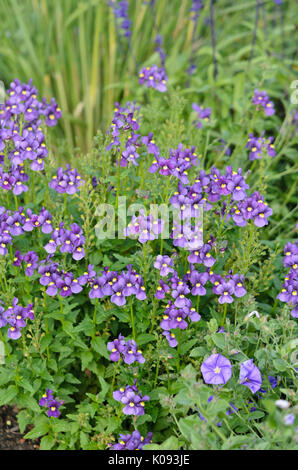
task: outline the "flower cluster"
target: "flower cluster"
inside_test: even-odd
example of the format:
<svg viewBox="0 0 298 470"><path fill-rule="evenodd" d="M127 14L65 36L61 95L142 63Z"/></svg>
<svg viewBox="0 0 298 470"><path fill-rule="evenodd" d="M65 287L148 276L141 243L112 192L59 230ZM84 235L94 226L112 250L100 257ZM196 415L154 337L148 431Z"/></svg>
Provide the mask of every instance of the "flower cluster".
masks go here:
<svg viewBox="0 0 298 470"><path fill-rule="evenodd" d="M49 389L48 388L46 392L39 401L39 405L48 408L47 413L48 417L55 417L55 418L59 417L61 413L59 409L64 402L63 400L59 401L53 397L53 391Z"/></svg>
<svg viewBox="0 0 298 470"><path fill-rule="evenodd" d="M234 300L233 295L239 298L244 296L247 292L243 285L244 276L237 274L233 275L229 274L223 278L219 275L209 275L209 279L213 284L213 292L220 297L218 297L218 302L221 304L228 303L232 303Z"/></svg>
<svg viewBox="0 0 298 470"><path fill-rule="evenodd" d="M78 224L74 223L70 224L70 229L64 229L64 222L61 222L58 228L55 229L51 234L51 238L44 248L48 254L54 254L59 246L61 253L71 254L74 260L81 260L85 256L85 252L83 246L85 242L85 238L81 229Z"/></svg>
<svg viewBox="0 0 298 470"><path fill-rule="evenodd" d="M221 354L212 354L201 364L201 370L205 383L215 385L223 385L228 382L232 375L232 366L229 360ZM240 363L240 371L239 378L240 384L246 386L254 393L261 389L262 379L261 374L257 366L253 362L253 358Z"/></svg>
<svg viewBox="0 0 298 470"><path fill-rule="evenodd" d="M121 357L126 364L131 364L135 362L142 364L146 361L142 354L142 351L138 349L136 342L133 340L129 340L125 341L124 337L120 334L119 337L112 341L107 343L107 349L111 352L110 356L110 360L114 362L118 362Z"/></svg>
<svg viewBox="0 0 298 470"><path fill-rule="evenodd" d="M67 168L64 172L62 167L59 167L56 175L54 175L52 179L49 183L49 187L62 194L66 193L71 195L77 192L79 187L85 183L84 181L78 173L76 169L71 169L71 165L67 164Z"/></svg>
<svg viewBox="0 0 298 470"><path fill-rule="evenodd" d="M252 220L256 226L261 227L268 224L268 217L272 215L272 209L264 202L263 197L256 191L248 197L246 191L249 187L245 180L240 167L237 172L233 171L231 166L227 166L225 170L225 174L221 174L220 170L213 166L208 174L204 170L200 170L199 175L195 180L193 185L178 183L177 190L170 199L171 204L180 211L179 218L188 220L192 217L198 218L200 214L200 207L207 211L212 210L212 204L221 201L222 205L221 212L214 212L222 217L221 218L227 220L232 218L235 224L242 227L246 225L248 220ZM174 226L172 236L175 246L187 247L189 240L188 231L192 236L199 235L190 230L191 226L184 224L182 233L179 225Z"/></svg>
<svg viewBox="0 0 298 470"><path fill-rule="evenodd" d="M53 98L49 104L44 98L41 102L37 98L37 90L32 85L31 79L27 84L22 84L17 78L10 86L8 90L8 98L4 104L0 104L0 187L5 190L12 191L17 196L28 191L27 183L29 179L28 175L25 171L25 163L29 160L31 170L36 171L42 171L44 168L44 161L48 154L45 142L45 137L41 129L42 119L43 118L47 126L55 126L58 120L61 116L61 112Z"/></svg>
<svg viewBox="0 0 298 470"><path fill-rule="evenodd" d="M199 12L204 6L202 0L192 0L192 4L190 10L191 14L191 18L194 22L199 16Z"/></svg>
<svg viewBox="0 0 298 470"><path fill-rule="evenodd" d="M274 141L273 137L269 137L268 139L265 139L263 135L260 137L256 137L251 133L248 140L246 147L250 150L249 157L250 160L262 159L265 156L275 157L276 153L274 147L273 141Z"/></svg>
<svg viewBox="0 0 298 470"><path fill-rule="evenodd" d="M289 306L294 307L291 311L291 316L294 318L298 318L298 239L293 243L288 242L284 247L284 252L283 265L289 269L288 273L282 286L281 292L279 293L277 297L280 301L285 302L289 304Z"/></svg>
<svg viewBox="0 0 298 470"><path fill-rule="evenodd" d="M163 277L168 275L170 273L174 273L173 265L174 267L173 261L170 257L166 255L162 256L163 255L158 255L155 261L154 266L154 267L160 271L160 275Z"/></svg>
<svg viewBox="0 0 298 470"><path fill-rule="evenodd" d="M113 12L116 19L117 20L119 20L120 26L120 30L122 30L125 37L130 38L131 34L131 29L130 31L131 23L131 22L128 15L128 0L122 0L118 1L114 0L110 0L109 5L113 8Z"/></svg>
<svg viewBox="0 0 298 470"><path fill-rule="evenodd" d="M257 89L255 89L253 98L252 99L253 104L256 105L257 111L261 107L262 107L266 115L269 116L275 114L274 104L270 99L266 91L260 91Z"/></svg>
<svg viewBox="0 0 298 470"><path fill-rule="evenodd" d="M120 439L118 443L116 444L109 444L109 448L112 450L142 450L143 446L147 444L151 443L152 433L153 432L149 432L145 438L141 436L140 432L137 429L130 434L124 435L125 434L120 434Z"/></svg>
<svg viewBox="0 0 298 470"><path fill-rule="evenodd" d="M232 217L235 224L241 227L245 226L249 220L253 220L254 224L258 227L262 227L268 224L268 217L272 215L273 211L272 210L263 199L263 197L256 191L244 200L232 208Z"/></svg>
<svg viewBox="0 0 298 470"><path fill-rule="evenodd" d="M51 264L40 264L38 271L41 276L39 281L41 285L46 286L46 294L50 296L54 296L58 293L63 297L68 297L72 295L81 292L83 288L83 284L79 279L75 278L72 272L66 272L59 268L59 263L53 263Z"/></svg>
<svg viewBox="0 0 298 470"><path fill-rule="evenodd" d="M135 103L127 102L125 106L121 107L119 103L115 103L114 115L112 121L111 126L107 129L107 134L111 136L112 139L106 148L107 152L114 147L119 151L121 147L121 132L128 133L129 136L126 142L126 149L130 146L136 147L137 145L139 135L135 133L139 128L140 113L139 115L140 107L135 106ZM121 155L121 166L126 166L128 158L130 154ZM136 165L136 158L138 158L138 155L134 154L134 157L129 157ZM126 151L122 149L122 152Z"/></svg>
<svg viewBox="0 0 298 470"><path fill-rule="evenodd" d="M192 106L193 112L194 110L197 114L197 118L194 122L193 124L198 128L202 128L203 126L203 122L207 123L210 122L211 110L211 108L204 108L195 103L193 103Z"/></svg>
<svg viewBox="0 0 298 470"><path fill-rule="evenodd" d="M197 166L199 162L197 156L195 152L195 147L193 146L189 149L187 148L183 149L183 144L180 143L176 149L170 149L169 158L160 157L156 152L155 159L149 169L149 173L154 173L158 171L161 175L168 176L175 176L180 181L185 184L189 183L188 172L193 166Z"/></svg>
<svg viewBox="0 0 298 470"><path fill-rule="evenodd" d="M37 228L41 228L42 232L47 234L54 230L51 223L52 216L44 207L39 214L35 214L28 208L25 214L23 211L23 207L19 207L17 211L6 210L4 207L0 207L0 254L5 256L8 252L7 246L12 245L13 237L20 236L26 232L30 232ZM16 266L20 265L23 259L19 253L17 253L18 259L14 261Z"/></svg>
<svg viewBox="0 0 298 470"><path fill-rule="evenodd" d="M17 256L18 263L19 263L21 258L25 264L25 275L29 277L33 276L34 272L38 267L38 261L39 259L37 254L33 251L28 251L23 257L18 251Z"/></svg>
<svg viewBox="0 0 298 470"><path fill-rule="evenodd" d="M113 398L118 401L125 405L123 409L123 413L127 415L141 416L145 414L144 408L145 406L145 402L149 401L150 399L148 395L143 396L136 386L135 381L134 385L130 386L129 385L124 388L120 388L119 390L113 392Z"/></svg>
<svg viewBox="0 0 298 470"><path fill-rule="evenodd" d="M154 88L161 92L167 92L167 82L168 80L165 69L163 67L159 68L155 65L149 67L143 67L139 74L139 82L142 86L144 83L147 88Z"/></svg>
<svg viewBox="0 0 298 470"><path fill-rule="evenodd" d="M23 84L16 78L10 85L10 87L7 91L9 97L0 107L0 119L6 121L7 125L16 117L24 116L25 121L29 121L31 125L36 124L41 124L41 117L44 117L47 126L54 126L57 124L57 120L61 118L61 111L53 98L49 104L44 98L40 103L37 98L37 89L32 84L32 79L29 80L28 84Z"/></svg>
<svg viewBox="0 0 298 470"><path fill-rule="evenodd" d="M244 281L244 275L239 274L235 274L231 271L224 277L215 273L210 269L216 261L210 253L215 239L211 236L209 241L202 248L190 253L188 260L190 264L190 268L181 280L174 268L173 260L167 255L158 255L153 266L160 271L160 275L164 277L172 275L167 281L159 280L159 285L155 294L156 299L163 299L167 296L170 299L164 312L160 327L164 330L163 333L172 348L178 345L175 335L171 330L178 328L183 329L187 328L186 318L188 317L192 322L196 322L200 320L200 316L196 309L192 307L192 302L186 295L199 296L203 296L207 293L205 285L209 281L213 286L212 290L218 297L218 301L222 304L234 302L234 296L238 298L243 297L247 292L243 285ZM201 273L195 269L194 264L202 264L208 269Z"/></svg>
<svg viewBox="0 0 298 470"><path fill-rule="evenodd" d="M80 277L78 279L80 283L88 283L91 288L89 295L90 298L102 298L106 296L110 296L110 301L118 306L122 306L126 304L127 297L134 295L138 300L142 300L146 299L146 295L143 278L133 269L131 265L128 265L126 273L124 270L120 273L113 271L109 271L107 267L102 271L101 276L97 276L95 272L89 273L85 273ZM92 270L92 265L90 267Z"/></svg>
<svg viewBox="0 0 298 470"><path fill-rule="evenodd" d="M14 297L13 301L11 306L6 309L1 305L0 308L0 328L5 327L8 323L10 326L7 333L9 339L16 340L20 338L22 334L21 329L26 327L26 321L29 317L29 319L34 320L34 311L32 310L33 304L29 304L25 307L18 305L18 298Z"/></svg>
<svg viewBox="0 0 298 470"><path fill-rule="evenodd" d="M153 214L146 216L144 211L142 208L138 216L134 215L131 221L128 225L124 230L124 236L132 238L137 238L140 243L146 243L147 241L154 240L162 233L164 224L163 220L155 218Z"/></svg>
<svg viewBox="0 0 298 470"><path fill-rule="evenodd" d="M172 265L171 260L168 256L161 257L159 255L155 263L155 267L160 270L160 274L164 268L163 275L172 274L169 281L165 282L160 279L155 296L158 299L163 299L166 295L170 295L171 297L164 311L160 325L164 335L171 347L176 347L178 343L175 334L172 330L178 329L182 330L187 328L188 324L186 321L187 317L191 322L195 322L199 321L201 317L192 306L192 301L185 296L191 293L195 295L188 284L189 276L185 276L183 280L179 279L178 274L171 268L166 268ZM164 259L168 263L163 263Z"/></svg>
<svg viewBox="0 0 298 470"><path fill-rule="evenodd" d="M199 321L201 317L191 305L191 301L189 299L185 298L185 294L189 291L188 287L180 285L172 293L173 298L175 298L175 302L169 301L169 302L163 314L162 320L160 324L161 329L164 330L162 334L164 335L168 342L170 347L176 347L178 344L175 334L170 330L178 329L182 330L187 328L188 324L186 321L187 316L193 323ZM177 304L182 306L177 308Z"/></svg>

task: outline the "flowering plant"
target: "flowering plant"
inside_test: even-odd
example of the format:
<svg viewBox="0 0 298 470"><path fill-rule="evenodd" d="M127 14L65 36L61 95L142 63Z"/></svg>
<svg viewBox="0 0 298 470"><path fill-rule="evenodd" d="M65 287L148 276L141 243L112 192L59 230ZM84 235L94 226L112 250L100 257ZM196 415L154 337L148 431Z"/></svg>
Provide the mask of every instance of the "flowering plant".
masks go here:
<svg viewBox="0 0 298 470"><path fill-rule="evenodd" d="M269 34L266 12L274 13L274 23L285 12L283 2L256 3L255 22L249 58L237 39L236 46L220 39L216 26L224 6L197 0L179 5L179 17L172 32L171 21L161 24L175 2L141 1L137 30L131 1L111 0L89 6L94 10L94 41L85 46L85 18L93 25L88 6L75 10L64 23L73 36L65 49L73 51L78 35L83 81L80 85L76 65L71 59L73 77L66 81L62 71L54 75L57 79L56 99L43 99L31 79L27 84L16 78L8 87L0 107L0 405L16 405L20 430L27 439L37 439L41 449L105 450L272 449L297 447L297 371L298 245L294 217L296 208L295 149L297 142L297 112L287 104L287 88L281 77L288 74L289 58L282 73L275 72L276 52L266 55L273 66L268 80L267 64L257 65L259 15L263 15L264 35ZM154 35L145 55L135 44L141 31L143 43L151 25ZM110 55L102 74L97 73L99 51ZM20 45L20 26L26 23L18 14L20 25L5 35L7 43L11 34ZM68 91L63 93L64 81L80 101L72 110ZM113 72L122 79L97 89ZM231 23L241 6L228 7ZM87 154L80 145L85 133L88 137ZM93 130L102 115L100 129L92 141ZM58 137L63 127L68 139Z"/></svg>

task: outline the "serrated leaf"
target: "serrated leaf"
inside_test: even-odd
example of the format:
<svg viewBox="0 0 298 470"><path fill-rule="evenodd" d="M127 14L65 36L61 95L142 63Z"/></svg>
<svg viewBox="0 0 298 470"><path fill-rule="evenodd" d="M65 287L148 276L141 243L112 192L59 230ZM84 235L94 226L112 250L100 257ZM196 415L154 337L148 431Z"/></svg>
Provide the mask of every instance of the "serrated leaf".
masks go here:
<svg viewBox="0 0 298 470"><path fill-rule="evenodd" d="M105 341L100 337L96 337L91 341L91 345L94 350L99 354L107 359L109 359L109 355Z"/></svg>
<svg viewBox="0 0 298 470"><path fill-rule="evenodd" d="M38 424L30 431L23 437L26 439L35 439L40 437L46 434L49 430L49 423L46 421L45 421Z"/></svg>
<svg viewBox="0 0 298 470"><path fill-rule="evenodd" d="M14 385L10 385L7 389L1 390L0 391L0 406L2 406L11 403L18 393L18 388Z"/></svg>
<svg viewBox="0 0 298 470"><path fill-rule="evenodd" d="M53 436L45 436L41 439L40 444L40 450L51 450L55 443L55 440Z"/></svg>

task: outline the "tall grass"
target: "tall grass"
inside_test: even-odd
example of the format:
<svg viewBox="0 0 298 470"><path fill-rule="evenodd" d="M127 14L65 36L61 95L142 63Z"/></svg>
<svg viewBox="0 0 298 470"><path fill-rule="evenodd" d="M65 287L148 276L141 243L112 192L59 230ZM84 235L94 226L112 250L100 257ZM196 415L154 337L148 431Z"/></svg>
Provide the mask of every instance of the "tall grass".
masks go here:
<svg viewBox="0 0 298 470"><path fill-rule="evenodd" d="M106 0L0 0L1 33L0 56L0 77L7 84L16 77L26 81L31 77L41 94L48 97L55 96L64 113L60 131L66 136L69 151L79 148L83 151L91 150L93 135L99 128L105 129L110 119L115 100L137 97L136 87L135 64L124 37L120 48L119 37L121 33L115 22L112 10ZM239 81L239 74L245 70L249 75L255 66L266 66L271 71L286 40L286 53L283 63L278 64L278 72L286 84L293 76L292 67L296 43L289 38L294 32L295 2L284 3L283 23L276 21L274 29L270 27L276 19L273 1L265 1L266 16L261 17L254 41L254 54L249 70L246 70L253 34L255 1L242 0L236 3L230 0L222 0L214 3L214 19L216 39L216 52L212 46L211 33L208 21L210 10L207 0L198 23L195 42L197 71L188 88L186 75L191 53L193 23L190 19L189 9L191 5L191 0L156 0L156 20L158 28L164 39L164 49L168 55L166 65L171 84L181 86L181 93L192 93L201 97L209 89L214 87L214 106L221 100L223 113L228 113L225 101L236 76L235 94L240 92L239 88L246 84ZM158 56L154 49L154 39L156 34L150 9L142 0L130 0L130 16L132 23L132 50L139 68L144 64L158 62ZM213 60L217 65L218 73L214 84Z"/></svg>

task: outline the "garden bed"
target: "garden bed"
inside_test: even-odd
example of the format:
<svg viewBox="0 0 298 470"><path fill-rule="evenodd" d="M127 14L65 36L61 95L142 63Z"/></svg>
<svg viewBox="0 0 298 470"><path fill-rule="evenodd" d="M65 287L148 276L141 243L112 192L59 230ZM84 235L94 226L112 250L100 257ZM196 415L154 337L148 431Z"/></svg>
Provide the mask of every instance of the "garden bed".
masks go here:
<svg viewBox="0 0 298 470"><path fill-rule="evenodd" d="M18 411L16 407L7 406L0 407L0 450L35 450L39 449L38 439L35 441L25 440L22 433L20 432L17 420L17 415Z"/></svg>

